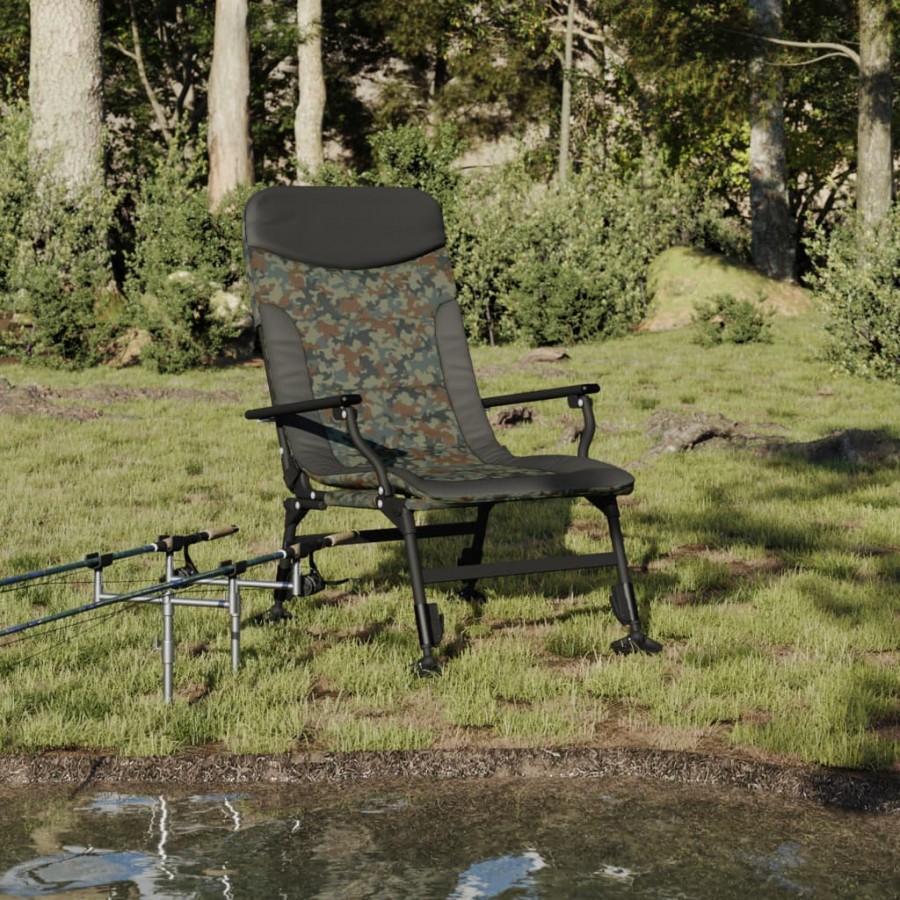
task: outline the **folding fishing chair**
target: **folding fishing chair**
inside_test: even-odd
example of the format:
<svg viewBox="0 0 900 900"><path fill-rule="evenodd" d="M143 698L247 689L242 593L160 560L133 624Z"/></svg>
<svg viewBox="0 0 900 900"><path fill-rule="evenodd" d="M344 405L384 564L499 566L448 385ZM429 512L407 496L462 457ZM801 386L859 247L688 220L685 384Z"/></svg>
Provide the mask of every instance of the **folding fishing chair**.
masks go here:
<svg viewBox="0 0 900 900"><path fill-rule="evenodd" d="M590 395L600 390L595 383L486 398L479 396L447 254L441 209L431 196L410 188L280 187L266 189L253 196L245 209L245 251L255 315L273 406L247 411L247 417L276 423L285 483L293 495L285 504L284 546L298 543L312 549L335 541L327 535L297 536L298 525L311 512L343 507L381 510L392 526L353 532L351 542L404 541L422 657L416 665L420 675L441 671L435 655L443 634L443 617L424 592L427 584L461 580L463 597L478 598L477 579L592 567L614 567L619 575L611 599L612 611L629 632L611 646L619 653L659 651L660 645L642 633L619 522L617 498L633 491L633 476L615 466L587 458L595 427ZM612 552L483 564L482 559L489 513L498 502L584 497L607 516ZM584 428L576 455L515 456L495 439L485 408L561 398L583 412ZM455 566L424 568L420 559L419 539L455 536L471 538ZM417 512L462 507L474 509L471 521L416 524ZM271 618L284 616L283 601L292 594L277 589Z"/></svg>

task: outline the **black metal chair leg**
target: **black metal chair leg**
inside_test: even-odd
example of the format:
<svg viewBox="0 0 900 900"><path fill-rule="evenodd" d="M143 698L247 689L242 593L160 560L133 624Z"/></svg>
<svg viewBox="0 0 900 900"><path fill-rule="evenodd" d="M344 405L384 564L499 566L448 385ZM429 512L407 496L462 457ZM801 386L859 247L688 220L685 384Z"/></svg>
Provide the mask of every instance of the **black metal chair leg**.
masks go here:
<svg viewBox="0 0 900 900"><path fill-rule="evenodd" d="M478 565L482 560L488 519L494 504L482 504L478 508L473 530L473 537L471 545L462 549L457 565ZM478 579L470 579L462 582L457 595L464 600L477 603L484 602L486 598L483 592L476 587Z"/></svg>
<svg viewBox="0 0 900 900"><path fill-rule="evenodd" d="M425 592L425 586L417 541L415 520L411 511L405 508L390 511L386 506L383 510L399 529L404 541L412 590L417 629L422 656L414 665L415 675L426 676L441 674L441 667L434 654L443 636L443 617L436 604L428 604Z"/></svg>
<svg viewBox="0 0 900 900"><path fill-rule="evenodd" d="M296 541L296 533L300 523L309 511L301 506L297 499L291 498L284 501L285 515L285 520L282 547L286 549ZM292 616L284 607L284 603L291 598L292 594L290 590L282 588L275 588L273 595L273 604L266 614L267 618L270 622L277 622L289 620ZM283 560L278 563L276 571L276 581L284 582L290 580L293 563L289 560Z"/></svg>
<svg viewBox="0 0 900 900"><path fill-rule="evenodd" d="M657 653L662 649L662 645L646 636L642 631L632 582L630 576L621 528L617 500L613 497L598 501L591 501L606 515L619 581L612 587L611 607L618 620L629 629L629 633L624 637L613 642L611 646L615 653L628 654L637 651L648 653Z"/></svg>

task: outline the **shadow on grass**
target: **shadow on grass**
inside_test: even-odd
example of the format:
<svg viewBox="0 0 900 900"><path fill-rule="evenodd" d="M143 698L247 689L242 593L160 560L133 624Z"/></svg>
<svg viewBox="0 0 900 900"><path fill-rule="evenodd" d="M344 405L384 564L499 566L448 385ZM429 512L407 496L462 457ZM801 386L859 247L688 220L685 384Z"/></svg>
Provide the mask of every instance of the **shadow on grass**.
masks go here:
<svg viewBox="0 0 900 900"><path fill-rule="evenodd" d="M477 587L485 596L485 600L466 600L458 595L459 582L428 586L429 600L444 608L449 603L467 604L468 612L463 629L442 644L442 654L450 658L458 655L472 644L467 628L479 623L493 632L517 629L523 626L555 624L600 613L609 617L610 624L619 627L609 604L610 591L617 578L615 568L560 571L480 580ZM491 511L485 543L484 562L490 563L572 556L582 553L607 552L611 549L607 526L599 512L585 505L589 521L579 517L575 500L522 501L499 504ZM372 577L378 582L401 586L410 592L410 627L414 624L406 558L402 545L394 544L380 558ZM423 567L454 566L468 538L446 538L419 541ZM471 519L472 510L438 511L421 517L420 524ZM639 584L635 584L641 621L646 631L652 627L652 614ZM567 542L567 535L578 534L580 546L576 550ZM525 601L525 597L547 599L538 609ZM515 611L506 601L522 598L521 611ZM629 511L623 508L622 517L626 535L629 528ZM571 604L580 599L585 601L576 607Z"/></svg>
<svg viewBox="0 0 900 900"><path fill-rule="evenodd" d="M819 611L855 626L878 614L870 608L862 609L852 594L853 582L861 580L854 557L874 558L872 580L894 594L900 577L899 548L866 545L854 540L852 522L838 520L832 511L816 516L816 505L840 496L850 508L861 495L870 506L893 494L900 470L892 454L900 444L887 430L863 432L841 432L822 443L768 445L763 451L748 449L747 467L760 467L759 489L747 491L745 466L699 489L694 508L672 512L642 504L624 499L622 519L643 625L653 635L653 606L658 603L686 606L708 606L734 601L739 591L750 595L800 571L831 577L832 581L805 586ZM489 596L487 604L471 601L463 630L448 636L444 651L457 656L471 644L466 629L479 623L492 630L570 622L602 613L615 623L607 598L616 577L614 570L573 571L481 581L479 585ZM491 514L485 550L485 562L569 555L568 534L577 540L580 552L609 550L608 533L601 515L586 505L584 515L574 500L498 504ZM405 554L400 543L385 545L372 571L355 573L380 585L399 587L410 592ZM425 567L454 565L467 538L422 540L419 545ZM429 586L429 599L446 607L447 602L468 602L454 598L456 585ZM419 516L421 522L450 521L473 515L470 510L449 510ZM800 516L778 516L777 507L786 504L801 510ZM525 597L541 597L551 601L538 610L524 602ZM491 603L523 598L523 615L512 612L510 603ZM386 626L382 623L366 639L382 639ZM317 516L313 528L327 527L327 516ZM409 603L409 629L414 630L413 608ZM340 601L314 598L313 606ZM827 451L828 446L845 455L839 459ZM675 550L661 550L675 538ZM741 547L743 556L731 552L732 547ZM678 535L691 536L678 545ZM834 558L849 554L849 562ZM362 629L347 634L359 638Z"/></svg>

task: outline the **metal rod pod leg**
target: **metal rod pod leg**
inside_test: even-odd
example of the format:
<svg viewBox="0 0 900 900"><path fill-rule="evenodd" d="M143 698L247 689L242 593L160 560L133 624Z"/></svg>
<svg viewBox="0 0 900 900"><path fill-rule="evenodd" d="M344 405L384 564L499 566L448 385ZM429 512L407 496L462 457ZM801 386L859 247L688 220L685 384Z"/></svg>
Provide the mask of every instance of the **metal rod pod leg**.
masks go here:
<svg viewBox="0 0 900 900"><path fill-rule="evenodd" d="M173 699L174 651L174 614L173 591L165 592L162 601L163 631L162 651L164 703L171 704Z"/></svg>
<svg viewBox="0 0 900 900"><path fill-rule="evenodd" d="M240 632L241 600L237 576L231 576L228 580L228 606L231 619L231 651L232 671L237 672L240 666Z"/></svg>

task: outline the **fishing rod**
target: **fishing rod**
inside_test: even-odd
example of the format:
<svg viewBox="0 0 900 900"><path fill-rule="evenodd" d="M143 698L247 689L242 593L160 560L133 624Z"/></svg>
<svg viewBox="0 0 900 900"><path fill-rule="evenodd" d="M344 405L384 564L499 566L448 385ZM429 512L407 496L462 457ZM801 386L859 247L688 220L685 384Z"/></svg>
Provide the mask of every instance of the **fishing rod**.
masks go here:
<svg viewBox="0 0 900 900"><path fill-rule="evenodd" d="M122 602L154 601L156 595L174 591L213 578L235 578L251 567L278 560L298 558L300 554L299 546L295 546L258 557L237 562L227 561L210 570L172 578L150 586L119 594L101 595L89 603L43 616L21 624L0 629L0 638L49 623ZM200 532L190 536L173 536L161 538L158 549L173 552L178 548L204 540L209 540L237 532L237 526L227 526L221 529Z"/></svg>
<svg viewBox="0 0 900 900"><path fill-rule="evenodd" d="M84 559L22 574L5 578L0 581L0 588L6 587L41 578L69 572L84 568L89 568L95 570L103 568L118 560L126 559L153 552L175 553L199 542L213 540L239 532L237 525L229 525L197 532L190 535L179 535L161 536L155 542L121 551L102 553L93 553L86 555Z"/></svg>
<svg viewBox="0 0 900 900"><path fill-rule="evenodd" d="M175 641L173 627L175 606L189 606L226 609L232 619L230 629L232 670L237 671L240 664L241 587L269 587L289 590L293 596L305 596L324 587L313 560L314 551L357 541L358 535L354 532L312 535L282 549L244 560L223 562L214 568L199 573L190 558L186 549L196 542L215 539L238 531L237 525L185 535L162 537L152 545L122 553L134 555L138 552L164 551L166 555L165 574L159 583L119 594L105 593L103 589L103 567L116 558L123 558L121 554L91 555L79 564L94 569L94 600L90 603L37 618L28 622L0 629L0 638L98 609L125 602L152 603L161 606L163 618L162 660L163 666L163 693L165 704L173 700ZM287 560L292 564L291 581L257 581L239 578L249 569L263 564ZM197 584L226 587L225 599L176 596L178 590ZM184 549L185 567L175 570L174 553ZM302 576L300 561L307 558L310 564L311 574Z"/></svg>

